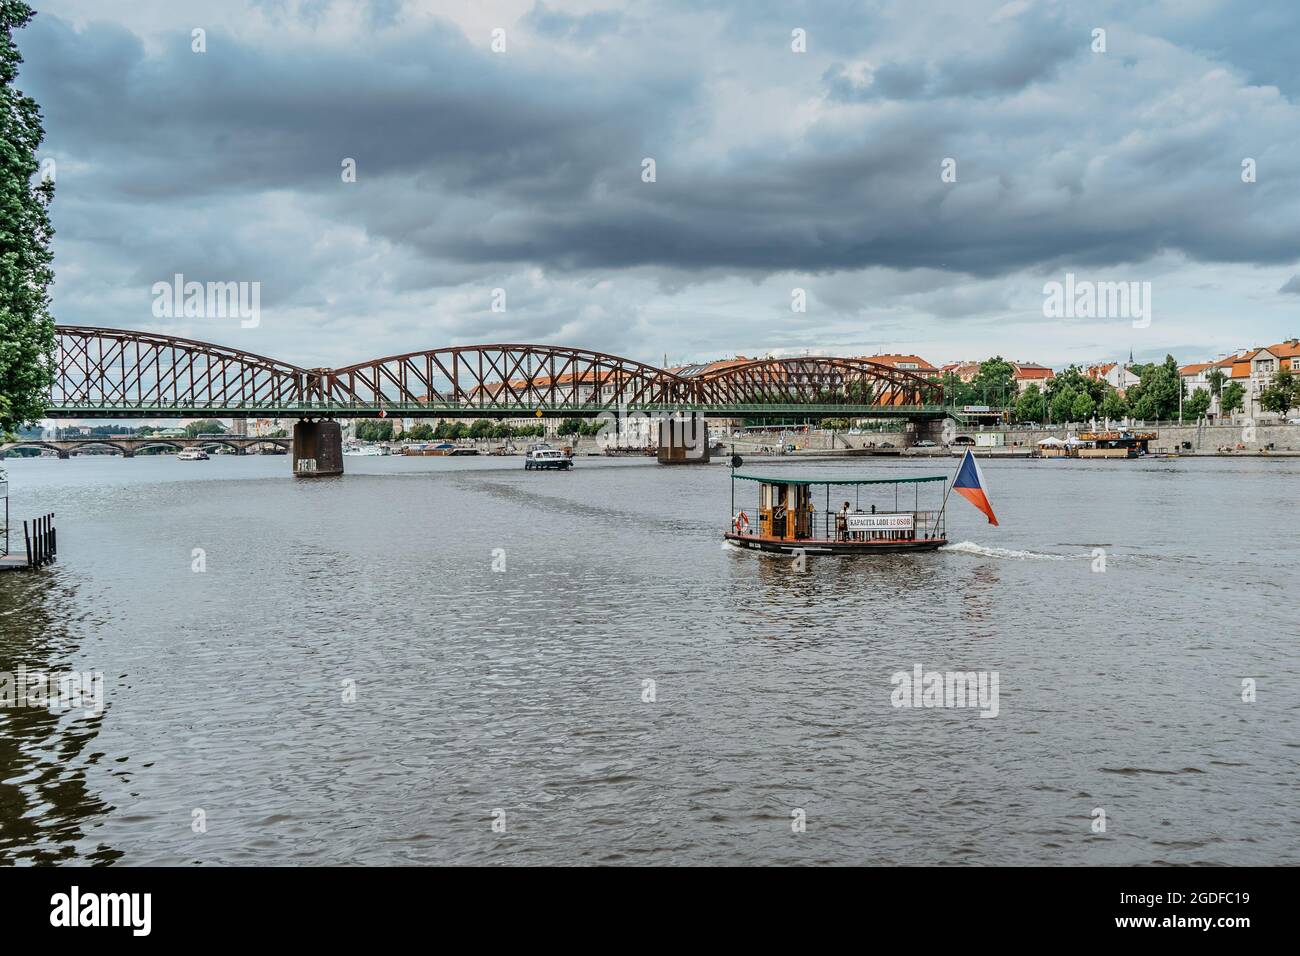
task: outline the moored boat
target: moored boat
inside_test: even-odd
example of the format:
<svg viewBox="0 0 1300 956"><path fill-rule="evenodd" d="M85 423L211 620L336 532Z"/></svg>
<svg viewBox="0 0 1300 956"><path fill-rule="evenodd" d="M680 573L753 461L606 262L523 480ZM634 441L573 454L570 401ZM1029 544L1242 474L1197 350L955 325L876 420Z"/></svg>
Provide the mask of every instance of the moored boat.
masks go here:
<svg viewBox="0 0 1300 956"><path fill-rule="evenodd" d="M200 448L186 448L177 453L177 461L188 461L209 460L209 456L205 451Z"/></svg>

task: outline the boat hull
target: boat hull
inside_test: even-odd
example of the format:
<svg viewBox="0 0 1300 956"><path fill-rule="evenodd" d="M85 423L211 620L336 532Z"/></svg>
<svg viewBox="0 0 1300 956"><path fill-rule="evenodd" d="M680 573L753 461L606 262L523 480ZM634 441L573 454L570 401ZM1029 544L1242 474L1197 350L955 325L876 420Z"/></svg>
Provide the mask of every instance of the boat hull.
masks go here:
<svg viewBox="0 0 1300 956"><path fill-rule="evenodd" d="M917 552L933 551L948 543L946 538L870 541L847 541L816 539L778 539L724 532L724 538L738 547L767 552L791 555L800 552L810 555L824 554L833 555L870 555L886 553Z"/></svg>

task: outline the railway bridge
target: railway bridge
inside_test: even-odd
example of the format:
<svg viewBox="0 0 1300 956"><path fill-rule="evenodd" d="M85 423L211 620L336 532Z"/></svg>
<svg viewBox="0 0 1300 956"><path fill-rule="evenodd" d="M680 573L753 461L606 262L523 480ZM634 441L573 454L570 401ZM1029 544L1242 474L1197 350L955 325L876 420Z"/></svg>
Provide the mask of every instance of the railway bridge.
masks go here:
<svg viewBox="0 0 1300 956"><path fill-rule="evenodd" d="M934 431L952 411L944 405L942 384L912 372L863 359L816 356L747 360L686 369L666 369L607 353L551 345L505 344L447 346L374 359L339 368L307 368L232 347L150 332L63 325L57 327L56 375L46 417L62 419L296 418L292 448L295 475L341 474L342 470L340 419L396 417L429 418L604 417L616 428L626 415L649 416L659 422L660 462L708 461L706 419L790 416L899 418L908 421L917 436Z"/></svg>

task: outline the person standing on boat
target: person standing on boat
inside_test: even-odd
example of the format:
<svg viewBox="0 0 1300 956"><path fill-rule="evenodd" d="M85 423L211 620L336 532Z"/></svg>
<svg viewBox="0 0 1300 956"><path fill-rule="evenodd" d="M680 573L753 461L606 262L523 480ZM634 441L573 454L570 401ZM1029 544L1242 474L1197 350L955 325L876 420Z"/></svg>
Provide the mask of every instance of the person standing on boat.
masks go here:
<svg viewBox="0 0 1300 956"><path fill-rule="evenodd" d="M845 501L841 510L837 516L836 520L837 530L842 541L849 538L847 523L847 518L850 512L850 503Z"/></svg>

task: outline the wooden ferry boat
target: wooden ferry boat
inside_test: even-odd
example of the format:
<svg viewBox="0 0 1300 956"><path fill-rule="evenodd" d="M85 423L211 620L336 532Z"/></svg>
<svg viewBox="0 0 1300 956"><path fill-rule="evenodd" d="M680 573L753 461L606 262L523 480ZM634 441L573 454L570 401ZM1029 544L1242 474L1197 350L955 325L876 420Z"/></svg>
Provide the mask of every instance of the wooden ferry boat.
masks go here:
<svg viewBox="0 0 1300 956"><path fill-rule="evenodd" d="M723 536L738 547L787 554L872 554L935 550L947 543L945 515L947 496L937 510L920 509L920 486L947 482L945 475L882 479L767 477L732 472L732 526ZM735 507L737 481L758 483L758 502L753 516ZM905 491L913 490L913 508L906 510Z"/></svg>

